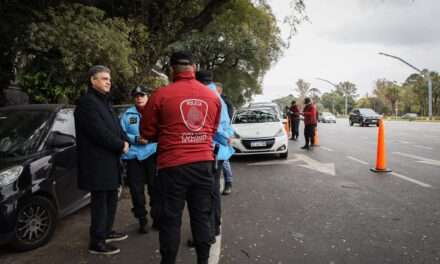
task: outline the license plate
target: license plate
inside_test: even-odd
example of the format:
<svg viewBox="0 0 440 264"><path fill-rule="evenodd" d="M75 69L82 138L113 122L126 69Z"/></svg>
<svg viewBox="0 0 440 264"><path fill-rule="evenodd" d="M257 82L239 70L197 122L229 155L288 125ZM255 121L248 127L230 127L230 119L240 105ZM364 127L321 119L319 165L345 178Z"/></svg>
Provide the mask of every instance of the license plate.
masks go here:
<svg viewBox="0 0 440 264"><path fill-rule="evenodd" d="M371 123L376 123L378 121L376 120L371 120Z"/></svg>
<svg viewBox="0 0 440 264"><path fill-rule="evenodd" d="M251 142L250 146L253 147L266 147L267 145L265 141L254 141L256 142Z"/></svg>

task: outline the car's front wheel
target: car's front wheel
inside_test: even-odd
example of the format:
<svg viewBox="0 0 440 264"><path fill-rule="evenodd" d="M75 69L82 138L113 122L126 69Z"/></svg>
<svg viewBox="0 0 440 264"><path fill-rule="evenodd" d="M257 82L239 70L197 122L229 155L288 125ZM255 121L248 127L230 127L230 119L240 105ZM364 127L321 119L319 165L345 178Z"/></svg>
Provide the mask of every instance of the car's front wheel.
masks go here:
<svg viewBox="0 0 440 264"><path fill-rule="evenodd" d="M35 196L30 199L25 201L19 205L17 221L14 240L13 239L12 246L19 251L25 251L37 248L48 243L53 235L57 221L57 215L55 207L49 199L41 196Z"/></svg>
<svg viewBox="0 0 440 264"><path fill-rule="evenodd" d="M354 125L352 124L354 124L352 120L349 120L349 125L352 126Z"/></svg>

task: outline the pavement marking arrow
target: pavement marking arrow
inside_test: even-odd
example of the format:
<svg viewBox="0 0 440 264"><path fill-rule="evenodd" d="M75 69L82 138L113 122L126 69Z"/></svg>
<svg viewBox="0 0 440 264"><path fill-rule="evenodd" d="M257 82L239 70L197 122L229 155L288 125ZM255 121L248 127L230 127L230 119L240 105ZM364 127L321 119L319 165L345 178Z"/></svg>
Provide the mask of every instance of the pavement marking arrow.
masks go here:
<svg viewBox="0 0 440 264"><path fill-rule="evenodd" d="M411 154L404 153L398 152L393 152L393 154L402 156L410 158L416 159L418 163L429 164L429 165L440 166L440 161L428 158L415 155Z"/></svg>
<svg viewBox="0 0 440 264"><path fill-rule="evenodd" d="M332 176L335 176L335 167L334 163L323 163L313 159L305 155L301 154L295 154L295 158L286 160L261 162L251 163L247 165L254 166L266 166L271 165L290 164L299 161L306 163L307 164L300 164L299 166L320 172L326 174L328 174Z"/></svg>
<svg viewBox="0 0 440 264"><path fill-rule="evenodd" d="M322 173L332 175L330 176L335 176L335 167L334 163L322 163L307 156L302 154L296 154L297 158L308 164L304 165L298 165L300 166L314 170Z"/></svg>

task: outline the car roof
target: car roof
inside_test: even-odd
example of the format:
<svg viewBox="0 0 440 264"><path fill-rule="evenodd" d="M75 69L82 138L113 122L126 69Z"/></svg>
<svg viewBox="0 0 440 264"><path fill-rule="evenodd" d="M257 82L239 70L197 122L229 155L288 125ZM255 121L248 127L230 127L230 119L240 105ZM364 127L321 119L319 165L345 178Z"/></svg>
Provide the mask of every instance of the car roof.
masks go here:
<svg viewBox="0 0 440 264"><path fill-rule="evenodd" d="M38 111L46 111L55 112L63 108L72 108L76 107L72 105L60 104L25 104L21 105L15 105L11 106L1 107L0 110L5 111L15 111L19 110Z"/></svg>

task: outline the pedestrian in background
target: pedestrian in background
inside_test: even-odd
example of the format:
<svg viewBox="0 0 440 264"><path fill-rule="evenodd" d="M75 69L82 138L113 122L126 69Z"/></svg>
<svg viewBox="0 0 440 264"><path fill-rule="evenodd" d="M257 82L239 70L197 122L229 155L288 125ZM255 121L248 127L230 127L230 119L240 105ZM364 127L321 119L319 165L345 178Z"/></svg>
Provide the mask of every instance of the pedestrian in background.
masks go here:
<svg viewBox="0 0 440 264"><path fill-rule="evenodd" d="M112 230L118 201L118 189L121 184L121 177L120 156L128 151L129 145L124 136L118 120L113 111L110 99L111 80L109 67L99 65L91 67L88 74L90 85L86 94L81 97L75 110L75 124L78 159L78 187L91 192L91 203L90 207L91 217L89 252L93 254L101 254L108 255L120 253L119 248L107 243L127 239L127 235Z"/></svg>
<svg viewBox="0 0 440 264"><path fill-rule="evenodd" d="M300 113L300 111L295 100L293 100L289 109L289 113L291 125L291 139L294 140L298 140L299 134Z"/></svg>
<svg viewBox="0 0 440 264"><path fill-rule="evenodd" d="M127 109L123 114L120 121L121 126L129 141L130 145L128 153L124 154L121 158L126 162L127 172L127 180L130 192L133 207L132 211L134 215L138 220L139 224L139 233L144 234L148 233L148 220L147 216L148 212L146 207L145 187L146 183L150 202L150 210L153 221L153 227L158 225L157 220L158 216L156 204L156 197L153 186L156 173L156 151L157 143L150 143L145 139L141 137L139 128L143 110L147 103L149 90L145 87L139 86L132 90L131 94L135 102L134 106Z"/></svg>
<svg viewBox="0 0 440 264"><path fill-rule="evenodd" d="M314 131L317 124L316 113L316 108L314 104L313 105L310 98L305 98L304 103L304 108L302 114L304 117L304 125L305 145L300 149L304 149L309 150L310 148L310 144L311 144L314 137Z"/></svg>
<svg viewBox="0 0 440 264"><path fill-rule="evenodd" d="M159 233L161 264L175 264L180 242L181 220L186 200L190 217L191 228L196 250L198 264L207 264L209 258L211 234L211 226L212 194L214 186L214 170L213 138L220 120L221 106L218 96L195 79L195 67L190 52L174 52L170 59L172 83L156 91L152 96L142 114L143 118L141 124L141 136L150 141L158 142L158 176L160 187L160 195L161 207Z"/></svg>

